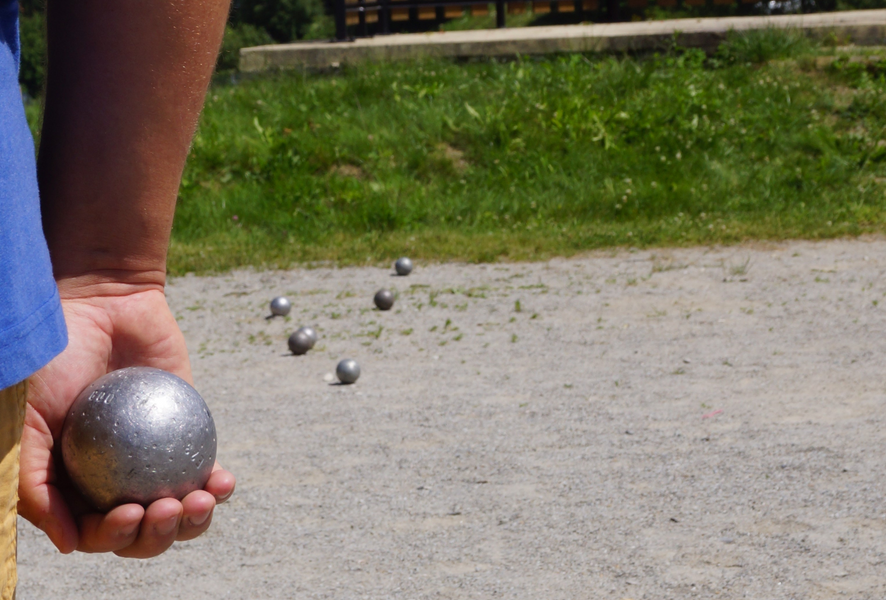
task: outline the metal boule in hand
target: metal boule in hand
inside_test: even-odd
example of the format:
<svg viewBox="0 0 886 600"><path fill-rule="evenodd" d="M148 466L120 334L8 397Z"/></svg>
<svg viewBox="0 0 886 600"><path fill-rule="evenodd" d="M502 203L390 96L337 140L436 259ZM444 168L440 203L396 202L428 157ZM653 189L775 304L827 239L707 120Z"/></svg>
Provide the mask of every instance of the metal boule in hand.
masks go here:
<svg viewBox="0 0 886 600"><path fill-rule="evenodd" d="M72 404L64 423L61 442L64 465L72 481L87 500L99 511L105 512L121 504L136 503L146 506L157 500L168 497L181 499L192 491L203 489L209 478L215 462L217 445L214 421L203 399L192 386L175 375L159 369L144 367L132 367L111 372L89 385Z"/></svg>

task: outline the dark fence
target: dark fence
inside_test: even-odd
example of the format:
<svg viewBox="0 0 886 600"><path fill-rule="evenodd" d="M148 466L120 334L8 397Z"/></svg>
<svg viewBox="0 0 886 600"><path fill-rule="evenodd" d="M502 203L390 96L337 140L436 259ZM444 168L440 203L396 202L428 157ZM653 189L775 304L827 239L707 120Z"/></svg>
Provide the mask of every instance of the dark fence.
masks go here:
<svg viewBox="0 0 886 600"><path fill-rule="evenodd" d="M643 9L653 5L664 8L707 6L709 2L715 5L758 4L761 0L626 0L577 0L513 1L497 0L493 2L478 0L333 0L337 41L349 40L348 27L356 26L356 36L370 36L370 25L373 32L380 34L389 34L393 22L440 22L461 17L467 12L473 16L487 16L490 12L490 6L494 5L497 27L502 28L506 26L506 15L523 14L530 11L534 14L559 13L578 13L574 16L582 20L615 22L620 20L619 8L622 3L628 10Z"/></svg>
<svg viewBox="0 0 886 600"><path fill-rule="evenodd" d="M467 12L473 16L487 16L490 12L490 5L493 4L497 27L502 28L506 26L506 14L518 15L530 11L536 14L551 13L575 13L599 16L601 9L606 12L607 20L617 20L619 0L574 0L536 1L511 1L497 0L493 2L477 0L335 0L336 40L348 40L347 27L357 25L357 35L364 36L369 35L369 25L374 25L373 29L380 34L390 34L392 22L408 21L412 22L429 21L439 22L461 17Z"/></svg>

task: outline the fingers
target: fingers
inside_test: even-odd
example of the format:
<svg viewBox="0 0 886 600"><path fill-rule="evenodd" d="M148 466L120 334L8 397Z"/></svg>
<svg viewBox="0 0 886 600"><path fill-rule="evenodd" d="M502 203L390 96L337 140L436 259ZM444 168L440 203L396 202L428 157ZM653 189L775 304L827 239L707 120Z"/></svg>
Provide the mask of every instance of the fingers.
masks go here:
<svg viewBox="0 0 886 600"><path fill-rule="evenodd" d="M138 504L127 504L115 508L106 514L91 513L83 515L79 518L80 538L78 547L79 551L91 553L104 552L112 552L124 549L132 545L138 536L142 519L145 514L145 509Z"/></svg>
<svg viewBox="0 0 886 600"><path fill-rule="evenodd" d="M178 541L186 541L196 538L207 530L211 523L213 511L216 504L216 500L213 495L205 491L200 490L191 493L182 500L183 514L176 539Z"/></svg>
<svg viewBox="0 0 886 600"><path fill-rule="evenodd" d="M169 548L175 541L182 518L183 512L182 503L171 498L165 498L152 503L145 511L137 536L133 542L124 548L113 551L119 556L129 558L150 558L161 554Z"/></svg>
<svg viewBox="0 0 886 600"><path fill-rule="evenodd" d="M235 490L236 482L234 475L228 471L220 467L217 461L208 481L204 488L208 492L215 497L216 502L220 504L229 499Z"/></svg>
<svg viewBox="0 0 886 600"><path fill-rule="evenodd" d="M207 530L211 523L213 511L216 505L225 502L233 494L236 483L234 475L220 467L216 461L211 475L204 489L193 492L182 500L183 508L183 516L176 541L184 541L196 538Z"/></svg>
<svg viewBox="0 0 886 600"><path fill-rule="evenodd" d="M68 554L77 549L79 536L78 529L62 495L53 485L42 485L23 491L19 503L19 514L44 532L61 553Z"/></svg>
<svg viewBox="0 0 886 600"><path fill-rule="evenodd" d="M199 490L189 494L180 502L170 498L159 500L151 504L146 510L137 504L129 504L117 507L105 515L95 513L84 515L79 519L80 543L77 549L83 552L113 552L119 556L130 558L151 558L164 552L176 541L187 541L202 535L210 526L216 502L215 496L207 491ZM228 490L228 497L233 490L233 477L224 470L219 470L219 482L214 486L220 490Z"/></svg>
<svg viewBox="0 0 886 600"><path fill-rule="evenodd" d="M29 408L24 429L22 433L22 448L20 459L18 512L23 517L45 532L59 551L66 554L74 551L78 545L78 530L70 506L65 497L56 484L56 475L51 450L52 436L44 422Z"/></svg>
<svg viewBox="0 0 886 600"><path fill-rule="evenodd" d="M220 467L216 461L211 475L204 489L193 492L183 499L184 514L177 537L177 541L184 541L196 538L207 530L211 523L213 511L216 505L224 502L232 496L236 483L234 475Z"/></svg>
<svg viewBox="0 0 886 600"><path fill-rule="evenodd" d="M40 501L32 500L21 514L43 530L62 553L69 553L75 550L88 553L113 552L122 557L149 558L163 553L176 541L187 541L202 535L210 526L215 505L229 499L235 489L235 480L232 474L216 465L205 489L192 492L180 502L171 498L156 501L146 509L136 503L116 507L107 514L87 513L80 516L75 523L64 495L53 485L43 485L26 491ZM34 506L44 507L38 512L33 511Z"/></svg>

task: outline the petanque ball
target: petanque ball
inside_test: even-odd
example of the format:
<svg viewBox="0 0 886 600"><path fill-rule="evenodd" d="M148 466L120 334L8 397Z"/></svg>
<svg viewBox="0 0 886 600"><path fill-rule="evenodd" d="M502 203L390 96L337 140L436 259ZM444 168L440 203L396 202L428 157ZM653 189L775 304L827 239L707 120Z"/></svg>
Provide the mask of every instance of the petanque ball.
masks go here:
<svg viewBox="0 0 886 600"><path fill-rule="evenodd" d="M394 295L391 291L384 289L377 291L374 297L374 302L379 310L386 311L392 307L394 303Z"/></svg>
<svg viewBox="0 0 886 600"><path fill-rule="evenodd" d="M407 257L400 257L395 263L395 269L398 275L402 276L406 276L410 274L413 269L413 265L411 260Z"/></svg>
<svg viewBox="0 0 886 600"><path fill-rule="evenodd" d="M338 363L336 370L336 374L341 383L346 384L351 384L357 381L361 373L360 367L356 361L352 359L344 359Z"/></svg>
<svg viewBox="0 0 886 600"><path fill-rule="evenodd" d="M137 503L146 506L157 500L169 497L181 500L189 493L203 488L210 477L216 458L216 431L213 419L202 397L187 382L166 371L147 367L130 367L111 372L92 383L79 395L70 408L63 426L61 446L63 462L70 478L89 503L103 513L120 504Z"/></svg>
<svg viewBox="0 0 886 600"><path fill-rule="evenodd" d="M296 332L303 332L311 341L311 348L315 345L318 340L318 336L316 332L313 327L307 326L301 326Z"/></svg>
<svg viewBox="0 0 886 600"><path fill-rule="evenodd" d="M288 340L288 345L293 354L298 355L304 355L314 346L314 342L310 336L305 332L299 329L290 336Z"/></svg>
<svg viewBox="0 0 886 600"><path fill-rule="evenodd" d="M270 309L273 316L284 316L288 315L291 309L291 302L285 297L281 296L273 299L270 304Z"/></svg>

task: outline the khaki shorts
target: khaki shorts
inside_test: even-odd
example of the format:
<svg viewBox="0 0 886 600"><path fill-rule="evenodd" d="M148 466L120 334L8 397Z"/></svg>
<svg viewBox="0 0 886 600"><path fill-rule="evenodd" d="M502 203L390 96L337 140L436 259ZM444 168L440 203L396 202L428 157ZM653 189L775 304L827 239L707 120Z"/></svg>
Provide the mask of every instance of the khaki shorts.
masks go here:
<svg viewBox="0 0 886 600"><path fill-rule="evenodd" d="M10 600L14 598L17 580L16 561L16 529L20 442L25 414L27 383L23 382L0 391L0 600Z"/></svg>

